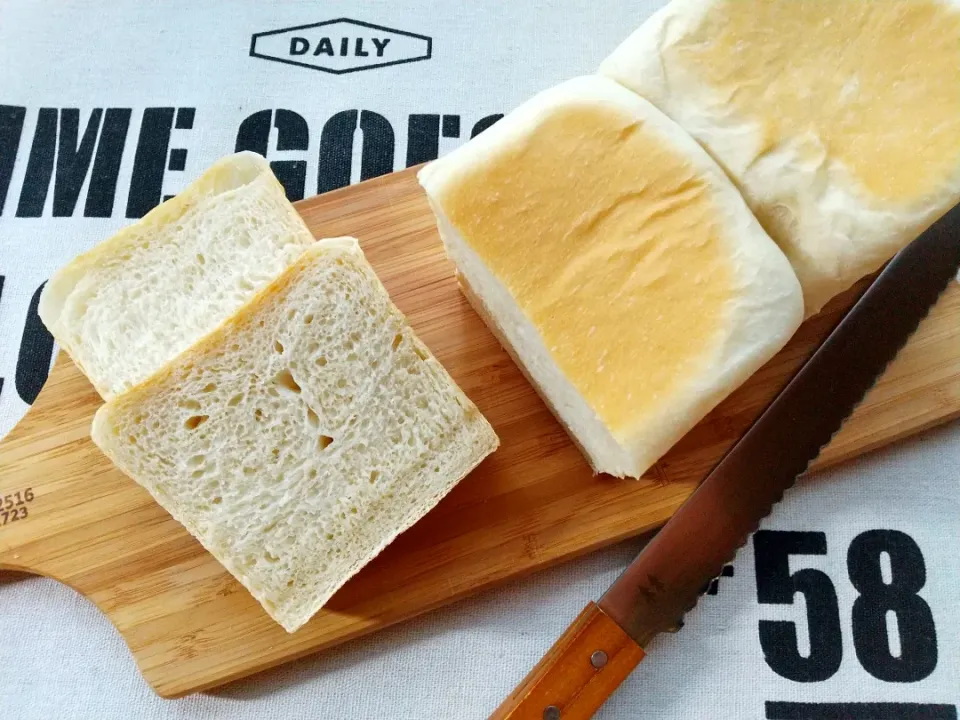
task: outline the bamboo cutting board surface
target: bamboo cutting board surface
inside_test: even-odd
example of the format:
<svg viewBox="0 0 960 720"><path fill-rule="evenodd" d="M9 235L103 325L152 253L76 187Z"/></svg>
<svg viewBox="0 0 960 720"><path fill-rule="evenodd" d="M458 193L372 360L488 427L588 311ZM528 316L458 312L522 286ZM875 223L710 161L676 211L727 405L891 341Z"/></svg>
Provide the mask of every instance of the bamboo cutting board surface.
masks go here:
<svg viewBox="0 0 960 720"><path fill-rule="evenodd" d="M68 359L61 354L33 408L0 445L0 503L13 509L0 509L0 567L47 575L66 583L96 603L124 637L144 677L161 696L174 697L209 688L368 633L500 583L659 526L671 515L842 315L856 293L849 293L802 327L790 345L694 429L640 482L593 477L582 457L459 292L412 169L301 202L297 206L316 236L354 235L413 327L493 424L502 441L502 448L463 481L441 504L342 589L308 625L291 636L270 620L248 593L135 483L113 468L89 440L89 425L101 399ZM925 323L821 458L820 466L853 456L960 415L960 286L948 290Z"/></svg>

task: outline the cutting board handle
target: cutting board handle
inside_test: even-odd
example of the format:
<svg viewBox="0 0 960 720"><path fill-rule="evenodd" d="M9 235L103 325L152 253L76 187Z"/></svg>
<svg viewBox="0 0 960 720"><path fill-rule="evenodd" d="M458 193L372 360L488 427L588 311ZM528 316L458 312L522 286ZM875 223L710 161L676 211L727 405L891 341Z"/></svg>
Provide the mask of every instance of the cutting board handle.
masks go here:
<svg viewBox="0 0 960 720"><path fill-rule="evenodd" d="M102 511L98 482L95 478L82 485L68 481L74 473L97 468L110 470L89 439L90 420L88 415L76 412L78 403L96 408L102 401L87 380L74 370L67 354L61 351L56 359L47 382L24 417L0 443L0 569L12 569L64 579L72 565L66 559L65 545L76 546L76 538L69 535Z"/></svg>
<svg viewBox="0 0 960 720"><path fill-rule="evenodd" d="M589 720L644 657L644 651L592 601L514 691L491 716L491 720Z"/></svg>

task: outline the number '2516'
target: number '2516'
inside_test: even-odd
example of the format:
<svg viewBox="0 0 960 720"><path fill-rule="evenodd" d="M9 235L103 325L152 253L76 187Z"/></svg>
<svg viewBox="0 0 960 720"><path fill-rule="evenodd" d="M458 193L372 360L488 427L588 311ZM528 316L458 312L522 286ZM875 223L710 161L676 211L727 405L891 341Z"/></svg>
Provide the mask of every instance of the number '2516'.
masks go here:
<svg viewBox="0 0 960 720"><path fill-rule="evenodd" d="M27 504L34 500L34 494L31 487L27 489L3 496L0 506L0 526L28 518L28 511Z"/></svg>
<svg viewBox="0 0 960 720"><path fill-rule="evenodd" d="M887 682L917 682L929 676L936 668L938 656L935 625L930 606L917 594L926 583L925 561L919 547L909 535L896 530L871 530L855 536L847 551L847 568L850 580L858 595L851 608L852 636L857 658L864 669L873 676ZM807 656L800 654L796 624L790 621L764 620L759 621L759 639L767 664L782 677L799 682L814 682L826 680L836 673L842 662L842 644L839 606L835 587L829 576L819 569L806 568L790 573L789 560L790 555L826 555L827 549L826 534L819 532L758 531L754 537L758 603L792 605L796 592L804 595L810 648ZM889 581L884 580L883 556L888 562Z"/></svg>

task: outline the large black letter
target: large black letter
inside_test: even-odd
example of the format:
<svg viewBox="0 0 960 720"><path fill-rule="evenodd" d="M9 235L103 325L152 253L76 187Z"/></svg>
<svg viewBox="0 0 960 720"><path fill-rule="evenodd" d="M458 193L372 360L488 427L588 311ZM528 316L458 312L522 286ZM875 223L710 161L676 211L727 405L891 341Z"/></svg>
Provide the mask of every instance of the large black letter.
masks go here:
<svg viewBox="0 0 960 720"><path fill-rule="evenodd" d="M126 218L140 218L161 202L162 186L174 116L174 107L148 108L144 110L135 157L126 211Z"/></svg>
<svg viewBox="0 0 960 720"><path fill-rule="evenodd" d="M115 198L118 176L126 141L132 109L128 108L108 108L105 113L103 125L98 143L84 210L84 217L111 217Z"/></svg>
<svg viewBox="0 0 960 720"><path fill-rule="evenodd" d="M501 119L503 118L503 114L498 113L487 116L475 123L471 132L471 138L476 136L493 125Z"/></svg>
<svg viewBox="0 0 960 720"><path fill-rule="evenodd" d="M37 310L44 283L35 292L30 303L21 342L15 376L15 384L18 394L25 403L32 404L43 387L49 372L54 341L51 335L40 319Z"/></svg>
<svg viewBox="0 0 960 720"><path fill-rule="evenodd" d="M165 199L162 195L163 180L166 169L183 169L186 159L186 149L178 148L169 151L170 163L168 167L168 154L171 131L174 121L174 108L170 107L145 108L140 130L126 212L127 218L140 218ZM178 108L177 113L177 129L187 129L192 128L195 108Z"/></svg>
<svg viewBox="0 0 960 720"><path fill-rule="evenodd" d="M359 125L362 135L360 180L367 180L393 171L394 135L392 126L382 115L369 111L340 111L329 119L322 130L319 157L318 180L318 194L350 185L351 178L353 147L359 116Z"/></svg>
<svg viewBox="0 0 960 720"><path fill-rule="evenodd" d="M26 112L26 107L7 106L0 105L0 216L2 214L18 151Z"/></svg>
<svg viewBox="0 0 960 720"><path fill-rule="evenodd" d="M409 116L406 162L406 168L422 163L437 159L439 151L440 121L440 114L414 114Z"/></svg>
<svg viewBox="0 0 960 720"><path fill-rule="evenodd" d="M236 152L247 150L268 157L268 150L272 115L273 124L277 129L277 151L307 150L309 145L309 130L306 120L296 112L284 109L277 109L274 114L269 110L259 111L249 116L242 122L238 131L235 147ZM270 163L271 169L284 187L288 199L294 201L303 199L305 190L306 168L306 160L279 160Z"/></svg>
<svg viewBox="0 0 960 720"><path fill-rule="evenodd" d="M82 138L79 138L80 110L75 108L66 108L61 110L53 205L53 217L68 217L72 216L82 186L90 166L103 112L101 108L93 109Z"/></svg>
<svg viewBox="0 0 960 720"><path fill-rule="evenodd" d="M36 127L16 213L17 217L40 217L42 214L53 170L56 152L58 113L57 108L40 108Z"/></svg>

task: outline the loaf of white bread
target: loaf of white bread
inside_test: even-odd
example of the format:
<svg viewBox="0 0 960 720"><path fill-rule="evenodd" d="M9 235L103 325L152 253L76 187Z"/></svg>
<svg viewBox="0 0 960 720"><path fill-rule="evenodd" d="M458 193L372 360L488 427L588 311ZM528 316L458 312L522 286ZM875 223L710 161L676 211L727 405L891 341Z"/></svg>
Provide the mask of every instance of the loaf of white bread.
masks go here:
<svg viewBox="0 0 960 720"><path fill-rule="evenodd" d="M807 314L817 312L831 297L881 265L960 199L960 4L955 0L673 0L630 36L602 64L599 71L649 100L695 137L727 171L766 230L788 256L803 287Z"/></svg>
<svg viewBox="0 0 960 720"><path fill-rule="evenodd" d="M63 267L46 284L39 300L39 315L50 332L106 400L138 384L227 319L302 254L315 240L289 202L264 157L243 151L216 162L186 189L142 218Z"/></svg>
<svg viewBox="0 0 960 720"><path fill-rule="evenodd" d="M305 623L344 583L398 535L431 509L449 490L499 444L492 428L409 327L352 238L318 241L238 311L143 382L108 401L96 414L91 437L113 462L141 485L244 585L278 623L291 633ZM217 238L228 228L284 222L287 213L256 205L236 207L229 216L206 214L197 231Z"/></svg>
<svg viewBox="0 0 960 720"><path fill-rule="evenodd" d="M485 132L418 173L437 218L440 234L466 293L598 472L638 478L675 442L785 344L802 321L802 289L786 258L762 229L722 170L686 132L640 96L603 77L578 77L534 96Z"/></svg>

